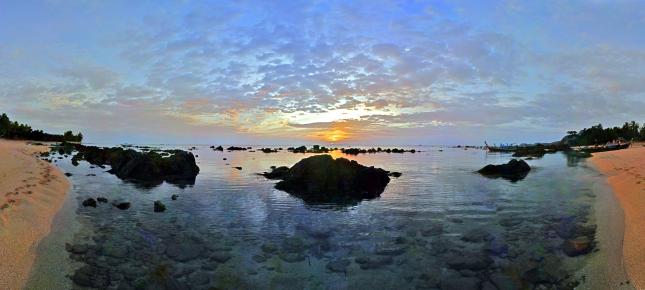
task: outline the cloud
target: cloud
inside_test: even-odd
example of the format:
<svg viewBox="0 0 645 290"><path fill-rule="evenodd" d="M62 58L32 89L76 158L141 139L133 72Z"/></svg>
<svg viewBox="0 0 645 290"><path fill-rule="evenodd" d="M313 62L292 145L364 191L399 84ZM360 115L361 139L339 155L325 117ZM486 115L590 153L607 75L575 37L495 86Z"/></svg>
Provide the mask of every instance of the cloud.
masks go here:
<svg viewBox="0 0 645 290"><path fill-rule="evenodd" d="M49 47L35 46L26 37L0 47L0 62L12 71L0 83L0 101L7 103L8 112L45 124L88 130L88 140L99 134L104 140L123 139L124 134L165 134L168 141L174 138L214 138L213 134L234 140L261 140L329 138L328 131L352 141L415 140L426 141L419 132L472 132L475 141L484 127L503 132L511 127L554 132L543 138L553 138L562 127L597 119L612 123L643 116L636 108L643 104L645 56L637 44L643 44L633 27L645 18L615 17L610 12L637 17L641 3L619 3L609 6L596 3L576 2L494 4L497 15L490 15L472 2L428 6L416 3L376 2L248 2L228 3L172 3L155 10L142 3L130 7L131 18L126 25L113 23L117 14L127 8L117 5L84 7L80 4L60 4L87 11L57 28L74 40ZM595 35L593 13L619 33L624 37L609 37L605 28ZM17 48L38 60L21 69L22 58L9 57ZM85 17L99 18L81 29L74 25ZM539 31L528 30L534 22L543 24ZM72 33L95 29L95 34ZM43 60L38 54L54 56ZM582 46L569 45L570 40Z"/></svg>

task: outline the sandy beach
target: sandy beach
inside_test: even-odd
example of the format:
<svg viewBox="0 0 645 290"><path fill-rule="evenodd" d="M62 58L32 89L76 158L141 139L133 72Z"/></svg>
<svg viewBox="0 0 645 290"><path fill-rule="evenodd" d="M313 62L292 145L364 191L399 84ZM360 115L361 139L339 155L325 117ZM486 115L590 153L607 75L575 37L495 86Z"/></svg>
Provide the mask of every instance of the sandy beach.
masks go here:
<svg viewBox="0 0 645 290"><path fill-rule="evenodd" d="M645 210L645 156L645 143L637 143L624 150L595 153L591 159L592 163L605 175L623 210L625 226L623 244L623 252L624 266L632 285L637 289L645 289L645 245Z"/></svg>
<svg viewBox="0 0 645 290"><path fill-rule="evenodd" d="M50 232L53 219L56 213L62 206L70 185L63 173L54 166L37 158L38 153L50 150L47 146L28 145L26 141L12 141L0 139L0 196L0 261L0 289L23 289L35 258L37 245Z"/></svg>

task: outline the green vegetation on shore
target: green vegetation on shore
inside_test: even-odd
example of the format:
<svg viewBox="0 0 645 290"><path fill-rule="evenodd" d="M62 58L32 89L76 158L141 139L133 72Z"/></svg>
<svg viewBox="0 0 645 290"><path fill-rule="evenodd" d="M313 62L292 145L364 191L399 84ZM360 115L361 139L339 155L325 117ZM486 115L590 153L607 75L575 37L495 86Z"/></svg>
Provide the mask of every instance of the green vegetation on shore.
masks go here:
<svg viewBox="0 0 645 290"><path fill-rule="evenodd" d="M40 141L60 142L64 141L75 142L81 142L83 138L82 132L74 135L72 131L66 131L63 135L51 134L46 133L41 130L33 130L29 125L21 124L16 121L11 121L7 115L3 113L0 117L0 138L29 140Z"/></svg>
<svg viewBox="0 0 645 290"><path fill-rule="evenodd" d="M641 127L635 120L630 122L625 122L622 127L605 128L600 124L583 129L577 132L575 131L568 131L566 136L564 137L563 142L571 146L583 146L599 144L603 144L622 138L628 141L645 141L645 122Z"/></svg>

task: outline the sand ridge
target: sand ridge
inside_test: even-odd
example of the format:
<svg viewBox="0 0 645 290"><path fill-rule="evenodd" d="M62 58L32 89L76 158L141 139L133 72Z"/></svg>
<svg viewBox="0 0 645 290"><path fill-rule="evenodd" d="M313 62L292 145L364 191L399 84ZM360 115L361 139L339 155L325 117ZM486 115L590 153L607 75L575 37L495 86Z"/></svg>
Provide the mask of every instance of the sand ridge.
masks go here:
<svg viewBox="0 0 645 290"><path fill-rule="evenodd" d="M38 153L50 150L47 146L30 145L24 141L13 141L0 139L0 262L0 289L22 289L27 281L31 267L35 259L37 243L50 232L53 218L62 205L71 185L61 171L51 164L38 158Z"/></svg>
<svg viewBox="0 0 645 290"><path fill-rule="evenodd" d="M637 289L645 289L645 148L644 143L635 143L630 148L622 150L594 153L591 161L606 177L609 184L623 209L625 226L623 246L623 256L625 268L633 286Z"/></svg>

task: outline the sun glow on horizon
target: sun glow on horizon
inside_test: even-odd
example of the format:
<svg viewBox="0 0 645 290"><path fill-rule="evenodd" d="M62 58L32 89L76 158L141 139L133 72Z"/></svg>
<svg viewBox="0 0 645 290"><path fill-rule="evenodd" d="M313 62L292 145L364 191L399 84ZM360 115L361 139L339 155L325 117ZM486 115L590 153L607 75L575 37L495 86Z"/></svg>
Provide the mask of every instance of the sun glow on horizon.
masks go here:
<svg viewBox="0 0 645 290"><path fill-rule="evenodd" d="M325 141L332 142L337 142L345 140L349 137L348 133L340 129L334 129L332 130L323 132L322 136Z"/></svg>

